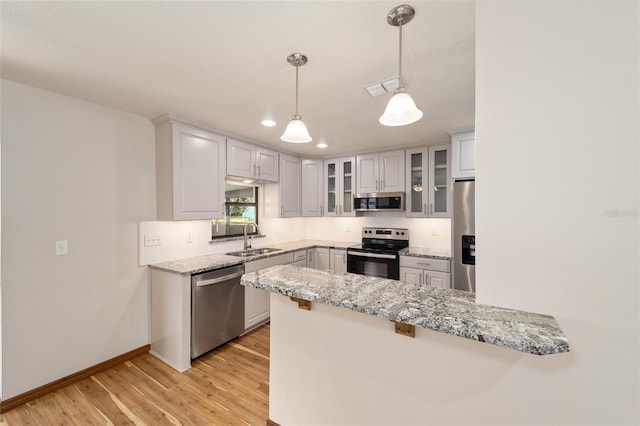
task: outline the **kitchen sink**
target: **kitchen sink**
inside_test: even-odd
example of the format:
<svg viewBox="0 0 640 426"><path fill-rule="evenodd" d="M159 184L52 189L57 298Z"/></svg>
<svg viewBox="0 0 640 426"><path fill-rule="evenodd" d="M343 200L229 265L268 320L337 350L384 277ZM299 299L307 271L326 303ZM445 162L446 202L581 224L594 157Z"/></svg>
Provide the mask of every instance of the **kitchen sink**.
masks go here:
<svg viewBox="0 0 640 426"><path fill-rule="evenodd" d="M283 250L276 248L254 248L256 249L251 249L240 251L225 253L228 255L240 257L248 257L266 254Z"/></svg>

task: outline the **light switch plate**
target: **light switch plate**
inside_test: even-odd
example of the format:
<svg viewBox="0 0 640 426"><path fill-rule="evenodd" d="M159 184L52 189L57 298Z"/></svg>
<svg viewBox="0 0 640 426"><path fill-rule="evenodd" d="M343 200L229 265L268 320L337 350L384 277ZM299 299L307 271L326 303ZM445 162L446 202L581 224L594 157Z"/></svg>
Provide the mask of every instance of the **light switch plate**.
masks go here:
<svg viewBox="0 0 640 426"><path fill-rule="evenodd" d="M57 256L63 255L67 255L68 253L68 241L66 240L60 240L55 242L55 251Z"/></svg>
<svg viewBox="0 0 640 426"><path fill-rule="evenodd" d="M162 245L161 240L159 235L145 235L144 238L144 245L145 247L158 246Z"/></svg>

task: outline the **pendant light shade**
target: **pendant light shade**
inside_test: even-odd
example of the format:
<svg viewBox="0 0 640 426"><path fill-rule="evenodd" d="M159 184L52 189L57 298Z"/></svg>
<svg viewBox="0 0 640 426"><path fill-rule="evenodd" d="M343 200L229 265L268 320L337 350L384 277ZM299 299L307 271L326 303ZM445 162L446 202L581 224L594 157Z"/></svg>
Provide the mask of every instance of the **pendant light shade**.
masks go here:
<svg viewBox="0 0 640 426"><path fill-rule="evenodd" d="M281 137L281 140L292 143L306 143L312 141L312 139L308 132L306 126L299 115L294 115L289 123L286 128L284 133Z"/></svg>
<svg viewBox="0 0 640 426"><path fill-rule="evenodd" d="M383 114L379 119L379 121L382 125L389 126L401 126L410 124L415 122L422 118L423 114L416 106L410 95L406 93L405 89L402 88L395 91L393 96L389 101Z"/></svg>
<svg viewBox="0 0 640 426"><path fill-rule="evenodd" d="M307 63L308 58L304 55L299 53L293 53L287 57L287 61L292 65L296 67L296 96L295 113L281 137L281 140L291 143L306 143L312 141L312 138L309 133L306 126L302 120L302 118L298 113L298 68Z"/></svg>
<svg viewBox="0 0 640 426"><path fill-rule="evenodd" d="M402 26L412 20L415 15L415 9L408 5L400 5L388 12L387 21L390 25L399 27L399 66L398 79L400 83L400 87L394 91L394 95L389 101L383 114L379 119L380 124L387 126L402 126L414 123L422 118L423 114L417 107L414 101L403 86L402 69Z"/></svg>

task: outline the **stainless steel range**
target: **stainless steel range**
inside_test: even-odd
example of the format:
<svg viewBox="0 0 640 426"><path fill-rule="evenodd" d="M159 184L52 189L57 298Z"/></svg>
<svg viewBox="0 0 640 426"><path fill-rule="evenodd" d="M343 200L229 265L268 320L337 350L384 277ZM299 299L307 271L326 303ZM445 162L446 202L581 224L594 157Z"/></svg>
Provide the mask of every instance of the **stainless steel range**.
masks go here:
<svg viewBox="0 0 640 426"><path fill-rule="evenodd" d="M394 279L399 280L399 251L409 246L409 230L400 228L380 228L364 227L362 230L362 244L347 248L347 272L371 276Z"/></svg>

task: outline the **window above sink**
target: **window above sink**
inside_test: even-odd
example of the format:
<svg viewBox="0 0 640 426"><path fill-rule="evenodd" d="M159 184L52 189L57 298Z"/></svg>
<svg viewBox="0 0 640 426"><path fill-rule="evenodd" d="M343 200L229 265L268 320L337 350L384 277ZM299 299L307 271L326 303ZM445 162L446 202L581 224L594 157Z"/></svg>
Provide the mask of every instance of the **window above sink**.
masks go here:
<svg viewBox="0 0 640 426"><path fill-rule="evenodd" d="M231 237L242 237L244 233L244 226L249 223L258 223L258 188L253 186L247 186L237 182L225 182L225 217L221 219L216 219L212 220L212 240L223 239ZM258 236L257 230L253 227L248 228L252 231L247 234L253 236Z"/></svg>

